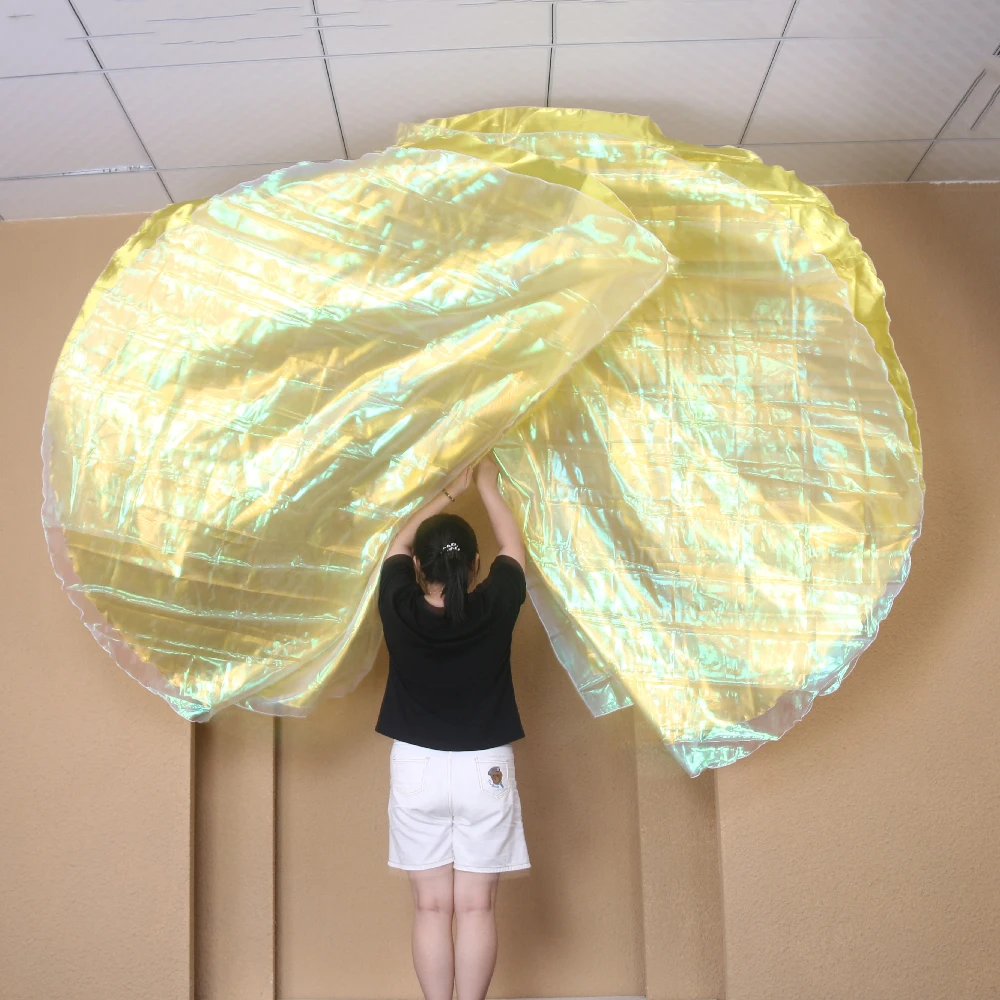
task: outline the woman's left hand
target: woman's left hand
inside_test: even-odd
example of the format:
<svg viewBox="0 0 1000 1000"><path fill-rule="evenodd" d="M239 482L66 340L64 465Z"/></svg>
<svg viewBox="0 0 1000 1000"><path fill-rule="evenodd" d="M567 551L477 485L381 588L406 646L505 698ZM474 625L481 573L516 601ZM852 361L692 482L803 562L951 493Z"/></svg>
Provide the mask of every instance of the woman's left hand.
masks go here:
<svg viewBox="0 0 1000 1000"><path fill-rule="evenodd" d="M471 466L465 469L445 488L445 492L455 499L466 491L471 486L473 471Z"/></svg>

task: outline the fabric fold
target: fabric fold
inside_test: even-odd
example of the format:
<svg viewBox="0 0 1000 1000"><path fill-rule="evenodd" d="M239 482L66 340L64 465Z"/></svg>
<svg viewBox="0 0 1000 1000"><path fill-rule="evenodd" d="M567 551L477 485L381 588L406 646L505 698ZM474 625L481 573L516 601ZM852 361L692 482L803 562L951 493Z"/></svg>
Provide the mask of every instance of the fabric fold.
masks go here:
<svg viewBox="0 0 1000 1000"><path fill-rule="evenodd" d="M462 468L493 448L528 545L530 595L561 663L593 715L636 706L689 774L730 763L779 737L841 683L875 636L907 576L924 505L920 437L909 385L891 339L882 286L869 259L823 194L744 149L705 149L668 139L647 118L573 109L505 108L401 127L397 146L354 162L299 164L213 198L160 211L119 251L88 297L56 366L43 435L44 524L55 569L93 635L121 666L188 719L205 719L228 704L271 714L306 715L324 695L346 695L369 670L381 637L372 603L379 564L395 528Z"/></svg>
<svg viewBox="0 0 1000 1000"><path fill-rule="evenodd" d="M292 167L203 203L161 213L113 262L59 357L46 414L45 522L58 571L89 625L121 665L188 718L206 718L228 703L291 715L308 712L326 686L346 692L367 671L378 636L369 613L377 568L394 528L462 467L476 459L660 281L670 262L661 244L628 215L598 180L521 155L503 167L461 153L394 148L356 162Z"/></svg>

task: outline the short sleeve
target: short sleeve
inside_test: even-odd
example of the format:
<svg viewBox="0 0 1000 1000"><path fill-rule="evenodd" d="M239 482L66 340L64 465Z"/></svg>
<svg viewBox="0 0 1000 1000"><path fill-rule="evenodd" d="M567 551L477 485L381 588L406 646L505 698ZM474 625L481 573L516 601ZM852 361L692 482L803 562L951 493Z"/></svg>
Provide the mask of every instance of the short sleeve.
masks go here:
<svg viewBox="0 0 1000 1000"><path fill-rule="evenodd" d="M491 567L488 579L489 586L495 593L495 600L499 600L505 606L516 612L525 601L527 594L526 583L524 571L518 562L510 557L501 555L496 558Z"/></svg>
<svg viewBox="0 0 1000 1000"><path fill-rule="evenodd" d="M401 554L386 559L383 563L380 575L378 598L378 606L380 611L390 603L394 595L404 588L413 587L416 583L416 575L411 555Z"/></svg>

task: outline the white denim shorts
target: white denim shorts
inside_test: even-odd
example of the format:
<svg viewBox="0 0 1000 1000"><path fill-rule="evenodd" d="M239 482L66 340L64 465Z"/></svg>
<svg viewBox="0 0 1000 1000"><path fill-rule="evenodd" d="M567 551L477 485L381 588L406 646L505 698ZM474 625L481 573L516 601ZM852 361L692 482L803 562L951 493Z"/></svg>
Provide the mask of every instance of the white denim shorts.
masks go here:
<svg viewBox="0 0 1000 1000"><path fill-rule="evenodd" d="M530 868L516 780L513 748L509 745L489 750L454 752L432 750L396 741L393 745L390 761L389 832L389 866L414 872L451 864L456 870L484 873L502 873Z"/></svg>

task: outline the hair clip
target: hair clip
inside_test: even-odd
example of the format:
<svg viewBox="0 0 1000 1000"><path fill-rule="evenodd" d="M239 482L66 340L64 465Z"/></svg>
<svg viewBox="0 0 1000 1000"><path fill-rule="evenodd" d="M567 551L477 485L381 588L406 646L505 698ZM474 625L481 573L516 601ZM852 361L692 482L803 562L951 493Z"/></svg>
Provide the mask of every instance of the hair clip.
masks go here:
<svg viewBox="0 0 1000 1000"><path fill-rule="evenodd" d="M459 545L454 542L449 542L442 546L442 551L446 553L451 554L460 553L461 550Z"/></svg>

